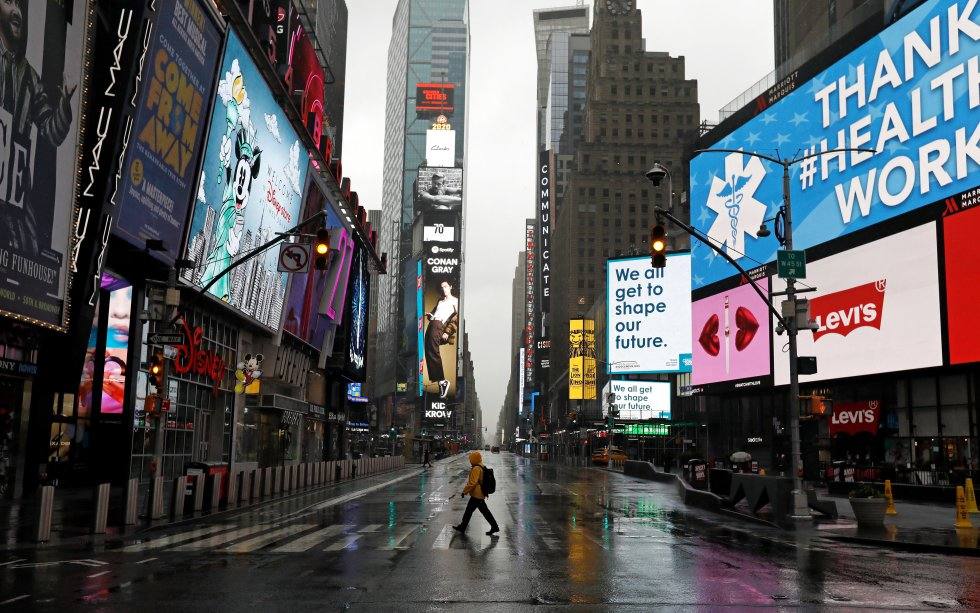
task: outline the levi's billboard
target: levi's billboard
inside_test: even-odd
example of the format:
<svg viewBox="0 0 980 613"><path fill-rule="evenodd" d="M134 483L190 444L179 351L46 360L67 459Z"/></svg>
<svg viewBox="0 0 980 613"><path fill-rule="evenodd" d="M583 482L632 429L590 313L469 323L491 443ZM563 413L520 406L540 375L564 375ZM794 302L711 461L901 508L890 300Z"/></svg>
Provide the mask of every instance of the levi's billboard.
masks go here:
<svg viewBox="0 0 980 613"><path fill-rule="evenodd" d="M863 148L877 151L827 154L793 165L790 178L795 247L807 248L853 232L975 187L980 169L980 128L977 117L980 100L980 8L974 0L930 0L711 146L757 152L785 157L842 148ZM747 266L773 261L778 244L774 238L759 238L754 234L762 221L776 213L782 200L782 169L776 164L736 152L700 153L690 163L691 215L694 226L723 246L729 255ZM731 266L697 241L692 250L695 289L733 275Z"/></svg>
<svg viewBox="0 0 980 613"><path fill-rule="evenodd" d="M806 382L942 366L942 341L940 315L936 222L929 223L808 263L805 284L818 290L809 294L811 319L818 325L815 331L801 331L798 337L799 356L816 356L818 374L801 376L799 380ZM782 348L785 343L777 335L774 345L774 372L776 385L789 384L788 359ZM784 279L777 279L773 282L775 293L786 290ZM774 304L778 308L782 297L778 295Z"/></svg>
<svg viewBox="0 0 980 613"><path fill-rule="evenodd" d="M868 401L835 404L829 423L829 433L832 437L837 434L855 434L861 432L868 432L873 434L877 432L880 418L880 403L876 400Z"/></svg>

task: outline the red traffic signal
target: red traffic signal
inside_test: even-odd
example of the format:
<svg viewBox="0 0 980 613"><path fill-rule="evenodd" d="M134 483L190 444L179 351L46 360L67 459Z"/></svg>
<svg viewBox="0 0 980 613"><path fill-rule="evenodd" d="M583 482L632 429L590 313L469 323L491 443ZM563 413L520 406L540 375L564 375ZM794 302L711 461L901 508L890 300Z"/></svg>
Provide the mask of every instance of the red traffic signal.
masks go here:
<svg viewBox="0 0 980 613"><path fill-rule="evenodd" d="M315 240L313 246L314 268L317 270L327 270L329 262L330 244L329 230L322 228L317 231Z"/></svg>
<svg viewBox="0 0 980 613"><path fill-rule="evenodd" d="M149 381L157 391L163 391L165 372L164 356L163 352L158 350L150 358L148 366L148 375Z"/></svg>
<svg viewBox="0 0 980 613"><path fill-rule="evenodd" d="M666 257L668 244L666 231L663 225L658 224L651 228L650 243L650 247L651 263L653 268L664 268L666 265Z"/></svg>

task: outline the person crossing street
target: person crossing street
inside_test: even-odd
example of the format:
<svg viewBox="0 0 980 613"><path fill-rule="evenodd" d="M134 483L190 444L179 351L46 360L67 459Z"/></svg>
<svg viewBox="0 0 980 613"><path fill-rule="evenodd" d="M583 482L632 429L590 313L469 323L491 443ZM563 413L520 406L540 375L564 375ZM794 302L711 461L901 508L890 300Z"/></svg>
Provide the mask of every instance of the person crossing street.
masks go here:
<svg viewBox="0 0 980 613"><path fill-rule="evenodd" d="M461 496L471 495L460 524L452 527L460 533L465 533L473 512L478 509L490 525L490 530L485 533L492 536L499 531L499 527L494 517L486 504L486 496L493 492L494 487L489 487L484 478L493 473L482 466L482 454L478 451L472 451L468 457L471 467L468 479Z"/></svg>

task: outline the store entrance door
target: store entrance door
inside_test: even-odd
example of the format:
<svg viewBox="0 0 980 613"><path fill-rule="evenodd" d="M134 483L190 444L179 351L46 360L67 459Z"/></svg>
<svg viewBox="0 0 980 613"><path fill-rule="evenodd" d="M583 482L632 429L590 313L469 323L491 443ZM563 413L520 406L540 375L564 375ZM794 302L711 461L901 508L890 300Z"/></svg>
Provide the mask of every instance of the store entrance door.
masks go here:
<svg viewBox="0 0 980 613"><path fill-rule="evenodd" d="M194 450L194 461L204 461L208 460L209 445L210 437L210 420L211 412L200 408L195 408L195 429L194 431L196 439Z"/></svg>

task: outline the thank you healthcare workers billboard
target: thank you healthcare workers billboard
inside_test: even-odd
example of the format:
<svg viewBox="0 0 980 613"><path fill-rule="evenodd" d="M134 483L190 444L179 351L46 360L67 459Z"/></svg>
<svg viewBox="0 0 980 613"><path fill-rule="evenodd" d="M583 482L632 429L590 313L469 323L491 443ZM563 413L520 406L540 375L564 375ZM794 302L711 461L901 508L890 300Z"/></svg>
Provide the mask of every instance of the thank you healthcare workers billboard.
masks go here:
<svg viewBox="0 0 980 613"><path fill-rule="evenodd" d="M792 166L791 187L795 249L805 249L970 189L980 169L980 125L977 120L980 103L980 7L975 0L930 0L714 144L716 148L742 149L787 157L845 147L873 149L878 153L852 152L818 156ZM755 237L759 224L776 213L782 201L782 167L739 153L701 153L690 162L692 224L724 247L730 256L747 268L775 259L776 239ZM733 267L698 242L694 244L694 289L733 275Z"/></svg>

